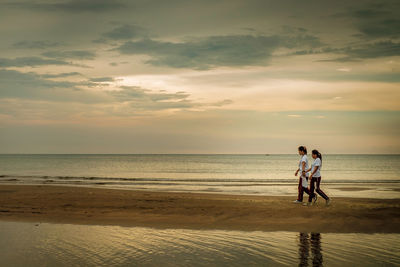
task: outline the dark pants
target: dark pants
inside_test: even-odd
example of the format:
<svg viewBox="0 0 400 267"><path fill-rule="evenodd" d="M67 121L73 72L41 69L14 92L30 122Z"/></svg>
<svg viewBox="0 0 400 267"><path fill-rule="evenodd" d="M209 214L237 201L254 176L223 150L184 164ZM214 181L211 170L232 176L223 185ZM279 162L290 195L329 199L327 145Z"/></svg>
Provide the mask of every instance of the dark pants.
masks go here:
<svg viewBox="0 0 400 267"><path fill-rule="evenodd" d="M330 198L320 189L320 187L321 177L312 177L311 181L310 186L309 200L307 201L311 202L313 197L314 197L315 193L314 194L314 190L316 187L316 192L322 197L326 200Z"/></svg>
<svg viewBox="0 0 400 267"><path fill-rule="evenodd" d="M300 176L299 180L298 189L298 198L297 200L302 202L303 200L303 195L305 191L309 196L310 194L310 192L307 187L303 187L302 184L302 179Z"/></svg>

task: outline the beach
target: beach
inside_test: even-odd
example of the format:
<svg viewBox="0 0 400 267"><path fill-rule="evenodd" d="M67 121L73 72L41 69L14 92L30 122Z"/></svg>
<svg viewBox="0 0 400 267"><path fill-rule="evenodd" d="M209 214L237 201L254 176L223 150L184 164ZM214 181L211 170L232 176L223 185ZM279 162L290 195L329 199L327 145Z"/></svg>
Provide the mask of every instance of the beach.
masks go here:
<svg viewBox="0 0 400 267"><path fill-rule="evenodd" d="M60 223L69 224L135 226L161 228L208 229L253 231L255 230L272 231L316 232L321 233L400 233L400 199L334 198L331 206L326 207L324 199L320 198L314 206L308 207L292 203L295 197L281 196L230 195L224 194L196 193L164 192L108 189L68 186L36 185L0 185L0 220L7 221Z"/></svg>

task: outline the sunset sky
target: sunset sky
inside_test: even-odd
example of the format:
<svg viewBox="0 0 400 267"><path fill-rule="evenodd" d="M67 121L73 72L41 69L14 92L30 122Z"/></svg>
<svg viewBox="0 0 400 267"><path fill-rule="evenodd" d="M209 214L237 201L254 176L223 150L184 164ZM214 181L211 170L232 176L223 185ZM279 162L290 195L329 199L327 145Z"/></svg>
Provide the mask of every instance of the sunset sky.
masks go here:
<svg viewBox="0 0 400 267"><path fill-rule="evenodd" d="M336 1L262 0L188 1L179 0L133 1L79 0L66 1L0 0L0 153L296 153L297 146L303 144L326 153L400 153L400 1Z"/></svg>

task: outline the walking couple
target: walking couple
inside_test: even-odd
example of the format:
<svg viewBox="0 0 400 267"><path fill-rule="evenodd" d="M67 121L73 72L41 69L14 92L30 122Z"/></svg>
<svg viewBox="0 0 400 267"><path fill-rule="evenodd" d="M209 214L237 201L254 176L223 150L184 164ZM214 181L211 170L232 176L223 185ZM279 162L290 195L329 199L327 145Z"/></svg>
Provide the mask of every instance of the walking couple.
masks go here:
<svg viewBox="0 0 400 267"><path fill-rule="evenodd" d="M300 173L298 188L298 198L293 203L302 203L309 206L316 202L317 198L317 193L326 200L326 205L330 205L330 198L320 189L321 177L320 171L322 164L322 156L317 149L312 151L312 157L314 161L309 169L307 154L307 150L305 146L300 146L298 149L299 155L301 156L299 164L299 167L295 173L295 177ZM309 195L308 202L303 203L303 194L305 192ZM313 192L316 188L316 193ZM310 172L310 175L307 174Z"/></svg>

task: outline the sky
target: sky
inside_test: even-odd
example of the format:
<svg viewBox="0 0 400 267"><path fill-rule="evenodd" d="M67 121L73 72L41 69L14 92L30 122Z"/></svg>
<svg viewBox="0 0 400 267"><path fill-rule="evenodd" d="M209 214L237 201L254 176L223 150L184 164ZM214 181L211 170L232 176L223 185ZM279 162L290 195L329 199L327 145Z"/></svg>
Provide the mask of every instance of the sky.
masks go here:
<svg viewBox="0 0 400 267"><path fill-rule="evenodd" d="M400 2L396 0L355 1L287 0L168 0L64 0L0 0L0 153L296 153L299 144L326 153L400 153Z"/></svg>

